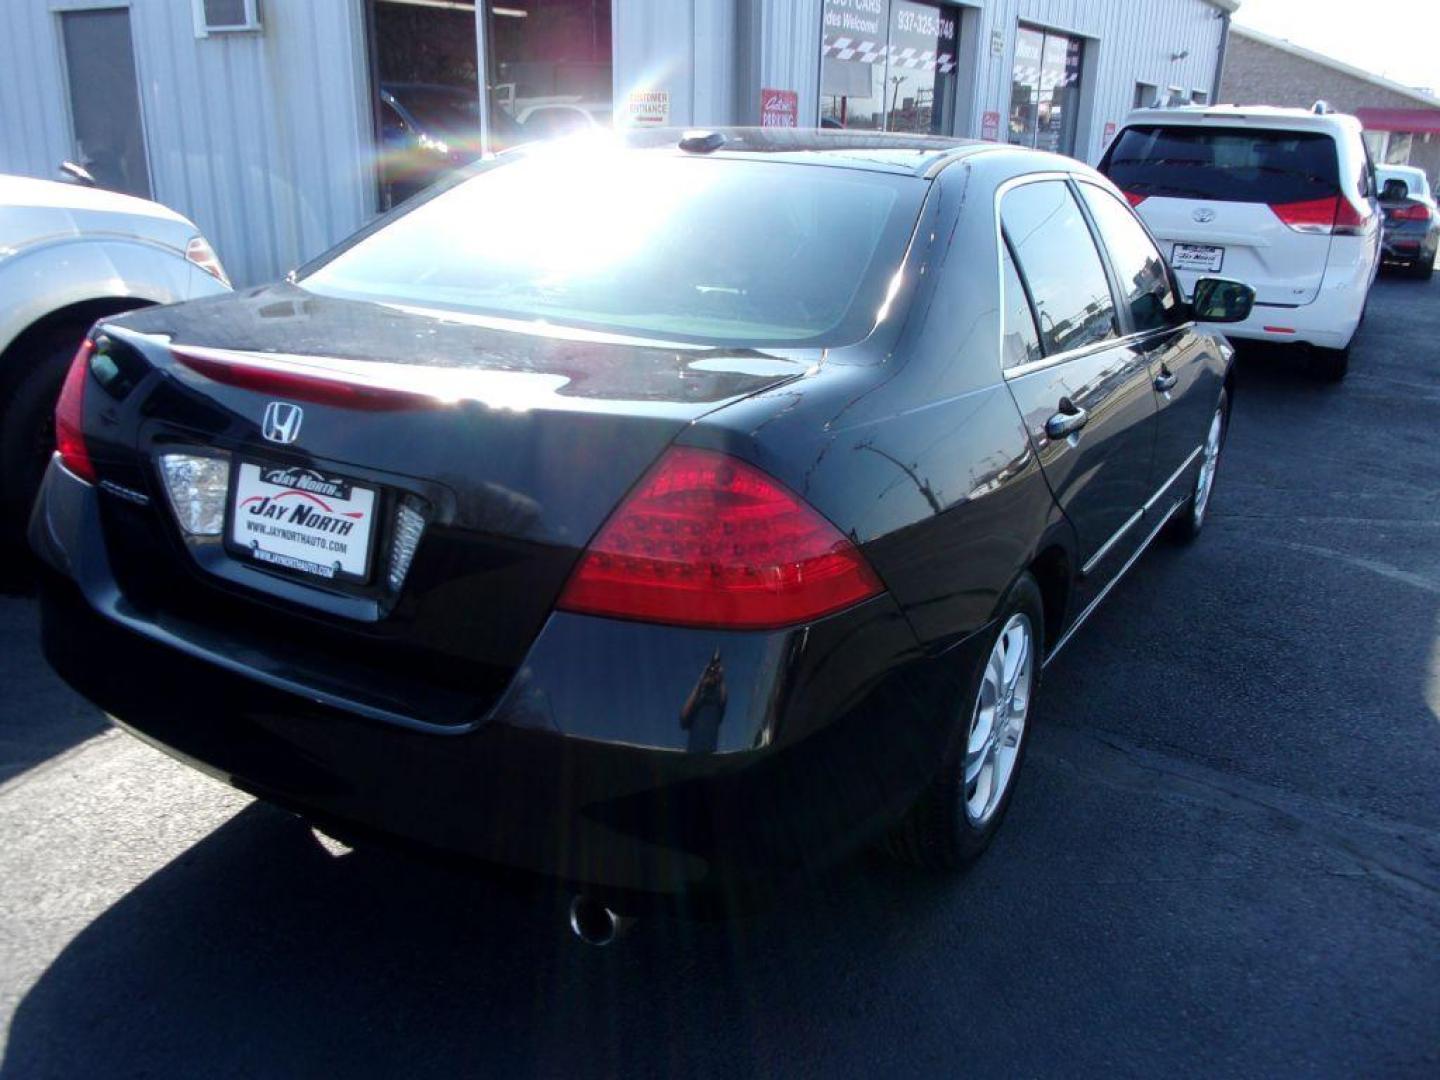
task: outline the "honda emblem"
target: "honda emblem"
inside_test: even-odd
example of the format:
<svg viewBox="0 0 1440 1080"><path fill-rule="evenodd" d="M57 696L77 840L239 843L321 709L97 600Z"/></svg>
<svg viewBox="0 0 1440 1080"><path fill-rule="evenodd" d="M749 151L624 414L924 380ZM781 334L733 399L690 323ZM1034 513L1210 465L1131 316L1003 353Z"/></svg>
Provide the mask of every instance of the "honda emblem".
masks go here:
<svg viewBox="0 0 1440 1080"><path fill-rule="evenodd" d="M262 424L262 435L266 440L281 444L293 444L299 435L303 419L303 411L299 406L286 402L272 401L267 404L264 412Z"/></svg>

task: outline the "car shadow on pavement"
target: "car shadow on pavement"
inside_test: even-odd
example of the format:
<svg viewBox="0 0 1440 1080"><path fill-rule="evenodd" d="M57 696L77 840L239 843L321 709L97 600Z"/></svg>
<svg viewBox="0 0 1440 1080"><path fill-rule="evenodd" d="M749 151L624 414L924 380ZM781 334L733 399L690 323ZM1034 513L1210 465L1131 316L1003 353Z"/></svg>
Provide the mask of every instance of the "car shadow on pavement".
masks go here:
<svg viewBox="0 0 1440 1080"><path fill-rule="evenodd" d="M630 935L603 950L576 942L563 920L569 896L544 883L496 877L386 849L332 853L296 818L257 802L125 896L75 938L25 997L14 1014L0 1076L7 1080L41 1076L158 1075L653 1075L803 1071L810 1038L794 1026L843 1024L865 997L861 972L876 965L911 964L904 944L923 941L923 925L954 903L955 885L864 857L845 869L843 882L804 889L799 901L743 920L704 923L661 917L640 920ZM813 981L791 973L816 967L816 955L834 959L837 979L816 999ZM898 904L904 926L856 941L856 927L872 927Z"/></svg>
<svg viewBox="0 0 1440 1080"><path fill-rule="evenodd" d="M68 688L50 670L40 651L38 608L31 597L0 593L0 784L107 729L109 723L100 711Z"/></svg>

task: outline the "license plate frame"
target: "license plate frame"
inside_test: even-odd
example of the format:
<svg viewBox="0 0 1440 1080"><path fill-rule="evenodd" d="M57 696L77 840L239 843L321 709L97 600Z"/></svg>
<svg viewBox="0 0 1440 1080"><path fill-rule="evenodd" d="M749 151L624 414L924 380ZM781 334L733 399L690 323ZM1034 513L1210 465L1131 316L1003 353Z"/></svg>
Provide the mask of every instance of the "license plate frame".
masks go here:
<svg viewBox="0 0 1440 1080"><path fill-rule="evenodd" d="M232 557L253 566L315 584L366 585L372 580L385 501L383 487L322 469L250 457L235 458L232 462L223 536L225 549ZM308 525L317 519L307 515L305 522L292 521L293 506L271 503L281 510L280 516L263 518L258 524L313 538L305 543L271 532L256 537L253 529L242 530L238 519L241 503L268 493L271 488L295 505L304 505L330 524ZM339 535L333 532L348 518L362 528ZM346 543L344 551L333 550L334 543ZM353 549L356 540L363 541L357 555ZM242 535L252 540L248 546L241 540Z"/></svg>
<svg viewBox="0 0 1440 1080"><path fill-rule="evenodd" d="M1223 270L1226 247L1215 245L1177 242L1172 245L1171 265L1173 269L1204 273L1217 273ZM1204 263L1200 262L1203 253Z"/></svg>

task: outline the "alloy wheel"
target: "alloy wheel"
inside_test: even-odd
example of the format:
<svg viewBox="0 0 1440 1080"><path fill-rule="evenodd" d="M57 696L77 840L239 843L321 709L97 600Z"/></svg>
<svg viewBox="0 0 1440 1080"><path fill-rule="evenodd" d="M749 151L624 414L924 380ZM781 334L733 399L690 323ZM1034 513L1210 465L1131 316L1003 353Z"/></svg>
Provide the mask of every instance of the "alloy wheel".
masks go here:
<svg viewBox="0 0 1440 1080"><path fill-rule="evenodd" d="M974 827L984 826L997 811L1014 778L1034 683L1034 637L1031 619L1024 612L1013 614L999 634L986 665L971 720L964 766L966 816Z"/></svg>
<svg viewBox="0 0 1440 1080"><path fill-rule="evenodd" d="M1197 478L1192 507L1194 525L1198 528L1203 522L1212 490L1220 456L1224 422L1223 406L1217 409L1213 417L1204 446L1201 468Z"/></svg>

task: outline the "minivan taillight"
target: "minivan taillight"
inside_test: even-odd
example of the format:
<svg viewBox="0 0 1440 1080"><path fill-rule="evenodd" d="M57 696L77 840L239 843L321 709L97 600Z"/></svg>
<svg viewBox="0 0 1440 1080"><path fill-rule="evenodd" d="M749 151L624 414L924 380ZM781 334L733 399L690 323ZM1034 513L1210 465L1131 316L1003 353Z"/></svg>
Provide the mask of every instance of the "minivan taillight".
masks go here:
<svg viewBox="0 0 1440 1080"><path fill-rule="evenodd" d="M81 345L70 365L57 402L55 413L56 448L63 464L70 472L92 484L96 481L96 474L83 438L84 394L89 377L90 361L95 348L94 343L88 336Z"/></svg>
<svg viewBox="0 0 1440 1080"><path fill-rule="evenodd" d="M684 447L670 449L613 513L582 556L556 605L564 611L677 625L765 630L812 621L879 594L884 588L855 545L818 512L763 471L725 453Z"/></svg>
<svg viewBox="0 0 1440 1080"><path fill-rule="evenodd" d="M1270 208L1283 223L1295 231L1327 235L1357 235L1362 233L1369 219L1368 214L1355 206L1347 197L1341 195L1318 199L1279 204L1271 204Z"/></svg>
<svg viewBox="0 0 1440 1080"><path fill-rule="evenodd" d="M1337 198L1333 235L1361 235L1370 219L1369 211L1358 207L1343 195Z"/></svg>
<svg viewBox="0 0 1440 1080"><path fill-rule="evenodd" d="M1132 207L1136 207L1145 201L1148 196L1146 195L1126 190L1122 192Z"/></svg>
<svg viewBox="0 0 1440 1080"><path fill-rule="evenodd" d="M1272 212L1287 226L1297 231L1324 234L1329 234L1335 222L1337 198L1332 196L1326 198L1270 205Z"/></svg>

